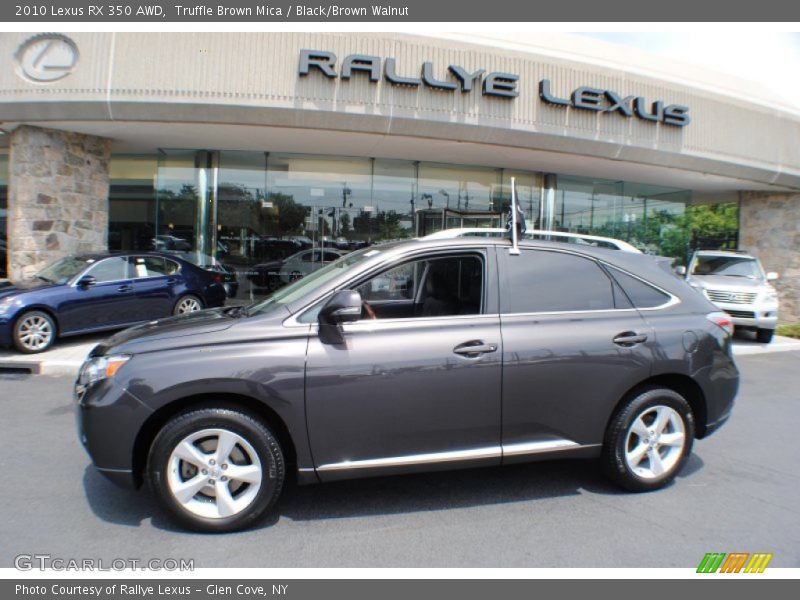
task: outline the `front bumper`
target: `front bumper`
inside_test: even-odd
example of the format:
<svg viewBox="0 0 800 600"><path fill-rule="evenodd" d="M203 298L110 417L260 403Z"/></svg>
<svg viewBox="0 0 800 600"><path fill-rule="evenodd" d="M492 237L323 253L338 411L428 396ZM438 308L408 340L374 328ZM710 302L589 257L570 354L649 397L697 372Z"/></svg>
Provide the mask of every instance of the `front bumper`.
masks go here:
<svg viewBox="0 0 800 600"><path fill-rule="evenodd" d="M12 336L12 319L4 315L5 316L0 316L0 347L11 347L13 343Z"/></svg>
<svg viewBox="0 0 800 600"><path fill-rule="evenodd" d="M776 329L778 320L778 304L738 304L715 302L716 305L730 316L735 326L745 328Z"/></svg>
<svg viewBox="0 0 800 600"><path fill-rule="evenodd" d="M76 399L76 417L78 437L98 471L115 483L124 487L135 488L141 485L134 466L134 454L137 435L152 411L131 394L123 389L111 380L104 380L86 390L82 397Z"/></svg>

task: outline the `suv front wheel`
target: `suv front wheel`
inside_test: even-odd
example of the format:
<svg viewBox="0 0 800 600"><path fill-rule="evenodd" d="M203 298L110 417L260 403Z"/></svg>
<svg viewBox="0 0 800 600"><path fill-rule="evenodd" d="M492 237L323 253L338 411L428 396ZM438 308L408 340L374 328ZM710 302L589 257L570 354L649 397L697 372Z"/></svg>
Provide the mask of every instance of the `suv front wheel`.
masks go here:
<svg viewBox="0 0 800 600"><path fill-rule="evenodd" d="M649 388L639 392L625 402L612 418L607 428L603 452L603 461L605 469L610 478L623 488L632 491L649 491L661 488L674 479L685 463L690 454L695 434L695 424L692 411L687 401L675 391L667 388Z"/></svg>
<svg viewBox="0 0 800 600"><path fill-rule="evenodd" d="M152 444L148 460L147 475L150 485L159 501L178 522L194 530L212 532L227 532L249 527L260 518L275 504L282 490L285 471L283 453L278 440L264 423L239 410L216 408L203 408L181 413L169 421L160 431Z"/></svg>

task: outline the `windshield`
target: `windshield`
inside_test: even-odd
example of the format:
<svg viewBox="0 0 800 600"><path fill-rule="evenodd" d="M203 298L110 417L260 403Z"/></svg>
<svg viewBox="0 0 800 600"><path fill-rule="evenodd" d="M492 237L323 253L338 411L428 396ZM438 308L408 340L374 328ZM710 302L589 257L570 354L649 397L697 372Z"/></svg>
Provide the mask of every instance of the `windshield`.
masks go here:
<svg viewBox="0 0 800 600"><path fill-rule="evenodd" d="M96 261L91 259L74 257L65 257L54 262L37 273L36 277L50 283L61 284L65 284L73 277L81 272Z"/></svg>
<svg viewBox="0 0 800 600"><path fill-rule="evenodd" d="M746 257L722 256L698 256L692 270L692 274L700 276L709 275L718 275L759 279L763 277L759 264L755 259Z"/></svg>
<svg viewBox="0 0 800 600"><path fill-rule="evenodd" d="M280 289L262 301L249 307L247 311L247 315L263 314L274 310L279 307L288 305L322 287L329 281L335 278L351 267L380 254L380 251L373 248L366 248L347 254L312 273Z"/></svg>

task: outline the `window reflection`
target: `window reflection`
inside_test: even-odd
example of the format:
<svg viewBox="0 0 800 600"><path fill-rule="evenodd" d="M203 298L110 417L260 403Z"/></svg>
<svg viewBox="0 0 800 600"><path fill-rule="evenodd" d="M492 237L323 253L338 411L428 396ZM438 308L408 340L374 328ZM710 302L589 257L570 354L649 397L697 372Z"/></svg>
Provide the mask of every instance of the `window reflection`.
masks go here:
<svg viewBox="0 0 800 600"><path fill-rule="evenodd" d="M111 162L109 246L113 250L154 250L207 256L225 276L236 301L247 302L270 293L286 282L285 261L298 253L318 246L344 253L385 240L409 238L453 227L503 227L505 211L511 199L511 178L515 179L518 200L531 229L552 229L613 237L626 240L644 251L682 258L695 245L735 247L736 225L718 233L699 232L707 221L691 203L691 192L665 187L562 175L558 176L552 216L543 209L543 174L532 171L428 163L410 160L332 157L272 152L165 150L150 156L114 155ZM733 222L729 209L721 206L713 222Z"/></svg>

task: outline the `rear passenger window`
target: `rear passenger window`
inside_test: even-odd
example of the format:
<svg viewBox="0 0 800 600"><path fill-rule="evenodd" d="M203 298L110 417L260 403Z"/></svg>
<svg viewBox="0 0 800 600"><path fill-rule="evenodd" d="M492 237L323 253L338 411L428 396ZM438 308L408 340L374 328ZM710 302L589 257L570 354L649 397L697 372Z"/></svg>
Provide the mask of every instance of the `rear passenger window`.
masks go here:
<svg viewBox="0 0 800 600"><path fill-rule="evenodd" d="M131 259L134 271L134 278L140 278L157 277L165 275L165 260L160 257L142 257L138 256Z"/></svg>
<svg viewBox="0 0 800 600"><path fill-rule="evenodd" d="M508 267L508 282L509 288L501 293L501 313L526 313L572 311L607 310L615 308L613 282L597 263L592 260L566 253L532 250L523 250L520 256L508 256L506 260Z"/></svg>
<svg viewBox="0 0 800 600"><path fill-rule="evenodd" d="M651 308L663 305L670 300L669 296L652 286L626 273L615 268L610 268L610 272L622 287L636 308Z"/></svg>

